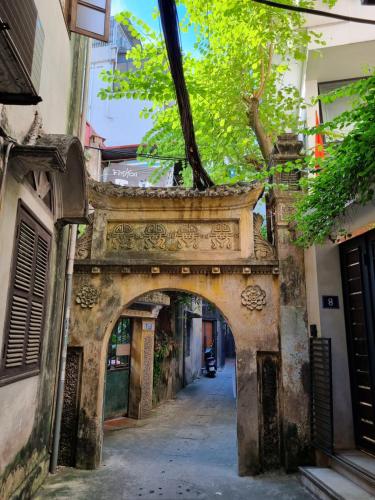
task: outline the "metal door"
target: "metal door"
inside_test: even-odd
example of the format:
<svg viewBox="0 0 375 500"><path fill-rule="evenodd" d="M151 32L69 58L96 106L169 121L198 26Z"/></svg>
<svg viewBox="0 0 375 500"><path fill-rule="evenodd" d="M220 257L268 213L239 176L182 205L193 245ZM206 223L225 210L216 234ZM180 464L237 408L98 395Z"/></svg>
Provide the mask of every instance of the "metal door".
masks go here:
<svg viewBox="0 0 375 500"><path fill-rule="evenodd" d="M116 324L109 339L107 361L107 368L105 390L104 419L120 416L125 416L128 410L129 390L131 355L131 318L121 317Z"/></svg>
<svg viewBox="0 0 375 500"><path fill-rule="evenodd" d="M374 335L375 327L374 317L375 281L374 267L375 263L375 231L371 231L363 236L353 239L341 246L341 258L348 350L350 370L354 428L356 443L358 447L371 452L375 453L375 339Z"/></svg>

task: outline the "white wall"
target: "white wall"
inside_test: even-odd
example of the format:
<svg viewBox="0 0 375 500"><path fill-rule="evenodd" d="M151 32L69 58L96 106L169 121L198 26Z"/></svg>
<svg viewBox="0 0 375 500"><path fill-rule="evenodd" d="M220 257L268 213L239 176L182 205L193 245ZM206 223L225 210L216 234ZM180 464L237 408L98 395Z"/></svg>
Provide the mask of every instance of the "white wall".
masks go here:
<svg viewBox="0 0 375 500"><path fill-rule="evenodd" d="M359 42L373 40L375 39L374 26L367 24L361 24L333 19L321 16L311 15L306 15L306 25L311 29L322 33L325 40L328 46L346 45ZM316 0L314 3L314 9L348 16L375 20L375 6L363 6L360 0L338 0L333 8L329 9L321 0ZM311 43L310 49L318 48L315 43Z"/></svg>
<svg viewBox="0 0 375 500"><path fill-rule="evenodd" d="M292 64L290 71L285 75L285 82L296 86L300 91L302 96L309 102L318 95L318 83L335 81L361 77L366 74L367 66L375 67L375 26L343 21L312 15L306 15L306 26L310 29L323 35L324 46L317 45L314 41L309 44L307 62ZM362 5L360 0L338 0L332 11L320 0L316 0L314 9L337 13L349 16L366 18L375 20L375 7ZM315 111L318 111L318 106L307 108L303 115L309 127L315 125ZM310 135L307 139L307 147L314 147L314 137Z"/></svg>
<svg viewBox="0 0 375 500"><path fill-rule="evenodd" d="M115 68L116 62L116 49L107 45L106 47L93 47L92 52L92 60L90 74L90 82L88 112L87 119L99 135L105 138L107 146L115 146L136 144L140 144L145 133L152 127L152 123L151 119L141 119L139 115L140 111L147 105L147 102L129 99L113 100L102 100L97 97L99 91L108 85L100 79L100 73L104 70L111 70Z"/></svg>

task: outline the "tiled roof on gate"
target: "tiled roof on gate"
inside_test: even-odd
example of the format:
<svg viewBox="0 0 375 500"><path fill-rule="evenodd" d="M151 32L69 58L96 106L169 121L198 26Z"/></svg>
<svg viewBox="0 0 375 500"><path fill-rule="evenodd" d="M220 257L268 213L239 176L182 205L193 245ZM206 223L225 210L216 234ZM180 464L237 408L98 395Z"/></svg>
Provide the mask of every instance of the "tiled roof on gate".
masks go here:
<svg viewBox="0 0 375 500"><path fill-rule="evenodd" d="M217 185L202 191L192 188L185 188L180 186L166 187L138 187L122 186L116 185L110 182L104 183L90 180L89 185L91 190L96 193L112 197L123 197L162 198L178 199L187 198L222 197L240 195L260 188L261 184L257 182L246 183L240 182L230 185Z"/></svg>

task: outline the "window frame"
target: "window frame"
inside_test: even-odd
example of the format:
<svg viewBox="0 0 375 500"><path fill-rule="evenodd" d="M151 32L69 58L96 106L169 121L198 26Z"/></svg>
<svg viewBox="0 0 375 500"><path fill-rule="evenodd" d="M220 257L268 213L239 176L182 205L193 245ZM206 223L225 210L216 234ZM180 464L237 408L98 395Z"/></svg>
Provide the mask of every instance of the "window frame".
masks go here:
<svg viewBox="0 0 375 500"><path fill-rule="evenodd" d="M355 82L367 78L366 76L362 77L361 76L359 77L348 78L333 80L325 81L321 81L317 83L318 91L318 96L322 95L326 95L321 90L324 85L337 84L343 84L336 88L340 88ZM319 115L320 123L322 124L324 123L323 116L323 107L321 102L319 99Z"/></svg>
<svg viewBox="0 0 375 500"><path fill-rule="evenodd" d="M86 36L90 38L104 42L108 42L110 32L111 0L105 0L106 4L104 9L99 7L97 7L84 0L67 0L68 16L69 20L68 21L69 27L71 31L81 35ZM104 35L93 32L77 27L77 14L79 5L84 6L102 13L104 13L105 17L104 31Z"/></svg>
<svg viewBox="0 0 375 500"><path fill-rule="evenodd" d="M20 229L22 221L31 221L36 234L44 237L48 245L48 260L46 278L46 285L48 286L50 275L51 256L52 234L40 220L21 199L18 199L17 215L13 239L11 271L8 283L7 304L3 332L3 336L0 356L0 387L7 385L20 380L36 376L40 373L43 350L43 343L45 332L47 308L47 293L45 293L41 302L42 306L42 317L40 333L40 344L37 365L28 368L24 361L21 367L9 368L5 368L6 357L9 340L9 332L11 317L11 308L14 295L18 253ZM30 308L28 314L28 327L30 323ZM34 259L34 271L36 261ZM34 274L33 284L35 280L35 272ZM28 328L27 337L29 332Z"/></svg>

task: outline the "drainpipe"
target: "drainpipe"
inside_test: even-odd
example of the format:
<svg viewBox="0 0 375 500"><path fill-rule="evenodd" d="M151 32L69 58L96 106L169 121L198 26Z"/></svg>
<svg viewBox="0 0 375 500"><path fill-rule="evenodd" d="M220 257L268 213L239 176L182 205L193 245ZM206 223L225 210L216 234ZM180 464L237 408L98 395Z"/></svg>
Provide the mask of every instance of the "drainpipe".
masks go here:
<svg viewBox="0 0 375 500"><path fill-rule="evenodd" d="M3 169L1 181L0 192L0 212L1 212L4 194L5 188L6 178L8 167L10 151L14 145L13 141L6 144L6 146L4 158ZM5 144L4 142L4 146L5 148Z"/></svg>
<svg viewBox="0 0 375 500"><path fill-rule="evenodd" d="M85 55L85 59L83 81L82 89L81 108L81 115L80 134L80 138L83 145L85 145L86 122L88 114L88 102L89 92L90 78L91 56L91 42L86 46Z"/></svg>
<svg viewBox="0 0 375 500"><path fill-rule="evenodd" d="M69 253L67 263L66 271L64 311L63 320L63 333L62 344L60 354L59 373L56 402L55 419L53 437L53 446L50 467L50 471L52 474L56 473L60 438L63 403L66 363L68 342L72 292L74 262L77 233L77 224L70 225Z"/></svg>

